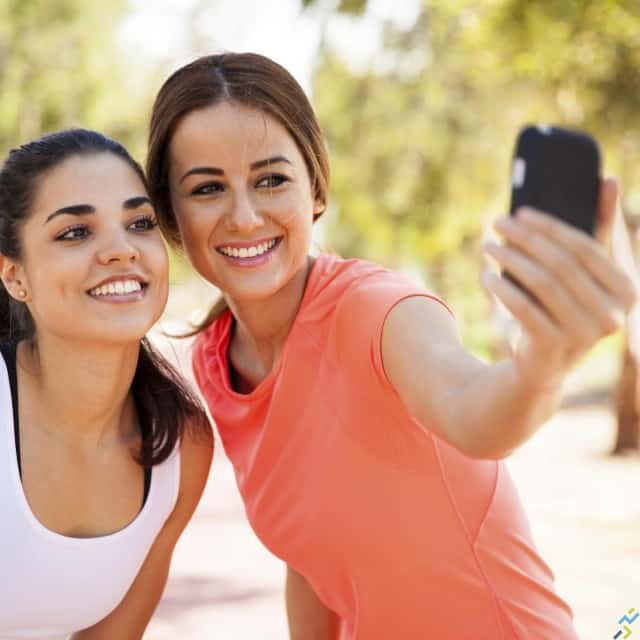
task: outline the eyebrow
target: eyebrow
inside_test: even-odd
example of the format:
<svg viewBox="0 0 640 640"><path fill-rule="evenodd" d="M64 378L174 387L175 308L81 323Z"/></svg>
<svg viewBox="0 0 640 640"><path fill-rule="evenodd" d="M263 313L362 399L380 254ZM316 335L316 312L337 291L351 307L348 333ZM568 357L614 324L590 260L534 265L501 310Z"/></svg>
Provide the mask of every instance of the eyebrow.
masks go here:
<svg viewBox="0 0 640 640"><path fill-rule="evenodd" d="M222 169L215 167L194 167L186 172L180 179L178 183L182 183L185 179L191 175L217 175L221 176L225 174ZM269 165L283 162L292 165L291 161L284 156L281 155L268 158L251 163L250 168L252 171Z"/></svg>
<svg viewBox="0 0 640 640"><path fill-rule="evenodd" d="M48 215L44 223L46 224L59 215L67 215L82 216L96 213L96 209L94 206L87 204L78 204L63 207ZM129 198L123 202L123 208L127 210L134 210L145 204L152 204L149 198L145 196L138 196L136 197Z"/></svg>

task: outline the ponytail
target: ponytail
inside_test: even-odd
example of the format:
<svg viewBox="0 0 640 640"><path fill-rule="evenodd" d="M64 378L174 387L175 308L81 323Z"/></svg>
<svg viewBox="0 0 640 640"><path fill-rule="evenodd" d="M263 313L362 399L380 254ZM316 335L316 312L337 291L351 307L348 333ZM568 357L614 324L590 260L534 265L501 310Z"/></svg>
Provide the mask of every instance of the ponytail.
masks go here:
<svg viewBox="0 0 640 640"><path fill-rule="evenodd" d="M0 170L0 254L18 262L22 255L20 239L22 226L30 216L39 180L45 174L70 157L103 153L110 153L126 162L147 186L143 170L121 144L97 132L83 129L71 129L44 136L11 151ZM188 428L195 434L211 441L212 437L206 414L199 400L172 366L143 338L141 342L138 362L131 388L137 411L142 435L142 446L136 457L140 464L149 467L166 460ZM24 340L37 344L35 325L26 304L10 296L5 287L0 284L0 342L18 342Z"/></svg>

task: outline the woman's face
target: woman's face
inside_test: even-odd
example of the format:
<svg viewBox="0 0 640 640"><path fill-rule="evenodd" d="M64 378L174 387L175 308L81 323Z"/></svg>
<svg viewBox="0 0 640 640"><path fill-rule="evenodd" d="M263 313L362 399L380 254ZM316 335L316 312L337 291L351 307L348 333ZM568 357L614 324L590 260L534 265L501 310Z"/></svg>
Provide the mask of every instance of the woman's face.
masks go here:
<svg viewBox="0 0 640 640"><path fill-rule="evenodd" d="M3 279L14 296L22 289L26 292L25 300L33 317L39 337L45 332L60 337L111 343L139 340L159 318L165 306L168 292L168 259L166 249L156 224L155 213L140 178L125 161L110 153L71 157L40 178L31 213L21 230L22 256L20 263L4 260Z"/></svg>
<svg viewBox="0 0 640 640"><path fill-rule="evenodd" d="M197 271L235 301L264 300L285 287L305 266L311 240L313 217L324 209L321 203L314 200L309 177L302 155L292 137L278 121L260 111L228 102L222 102L213 106L191 112L178 125L170 143L170 187L171 201L186 252Z"/></svg>

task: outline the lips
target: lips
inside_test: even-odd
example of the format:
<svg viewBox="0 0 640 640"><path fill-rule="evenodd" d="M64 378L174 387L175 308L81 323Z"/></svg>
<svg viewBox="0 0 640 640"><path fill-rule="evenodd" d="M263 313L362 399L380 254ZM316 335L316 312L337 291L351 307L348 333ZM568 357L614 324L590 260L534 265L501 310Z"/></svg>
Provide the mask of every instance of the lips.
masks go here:
<svg viewBox="0 0 640 640"><path fill-rule="evenodd" d="M273 249L280 241L282 236L273 238L251 242L239 243L234 243L218 246L215 250L227 257L240 259L255 258L264 255Z"/></svg>
<svg viewBox="0 0 640 640"><path fill-rule="evenodd" d="M92 297L113 296L128 296L142 292L148 285L140 276L134 275L125 275L121 276L114 276L104 280L96 286L86 292Z"/></svg>

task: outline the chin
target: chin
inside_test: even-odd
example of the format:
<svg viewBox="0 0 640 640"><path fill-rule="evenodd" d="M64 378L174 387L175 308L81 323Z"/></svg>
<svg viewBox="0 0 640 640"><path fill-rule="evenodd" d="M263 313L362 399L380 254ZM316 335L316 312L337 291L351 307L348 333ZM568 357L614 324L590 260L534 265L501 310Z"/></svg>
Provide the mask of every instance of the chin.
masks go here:
<svg viewBox="0 0 640 640"><path fill-rule="evenodd" d="M123 346L139 343L141 339L146 336L153 326L153 324L145 323L146 324L120 326L110 323L102 327L92 327L92 331L86 337L87 342L91 342L97 344L116 346L116 345ZM77 336L75 340L81 340L81 336Z"/></svg>

